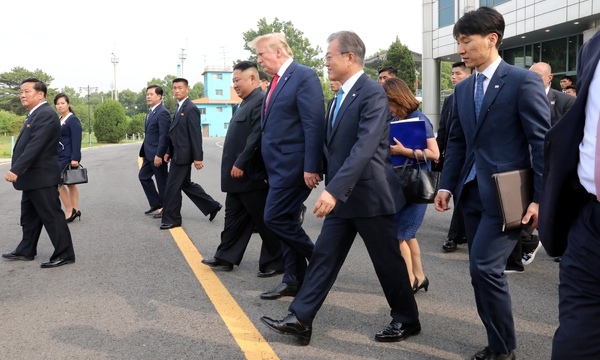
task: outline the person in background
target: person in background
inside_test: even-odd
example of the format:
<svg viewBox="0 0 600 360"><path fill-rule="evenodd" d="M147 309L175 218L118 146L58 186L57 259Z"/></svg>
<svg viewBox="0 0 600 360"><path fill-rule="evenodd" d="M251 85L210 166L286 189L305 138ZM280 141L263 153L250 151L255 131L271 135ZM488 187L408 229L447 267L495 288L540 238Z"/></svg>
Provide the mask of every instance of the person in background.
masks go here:
<svg viewBox="0 0 600 360"><path fill-rule="evenodd" d="M221 209L222 205L214 199L198 184L191 181L191 164L197 170L201 170L204 166L203 162L202 135L200 127L200 112L188 97L189 89L187 78L176 78L172 81L174 97L178 100L178 104L169 129L169 136L167 144L167 151L164 157L165 162L170 162L165 194L163 198L164 204L160 229L165 230L181 226L182 222L181 211L183 191L205 216L209 216L209 221L213 220Z"/></svg>
<svg viewBox="0 0 600 360"><path fill-rule="evenodd" d="M270 80L267 74L263 71L259 71L260 82L260 86L263 92L266 92L270 83Z"/></svg>
<svg viewBox="0 0 600 360"><path fill-rule="evenodd" d="M270 33L258 37L249 42L248 46L255 51L259 63L264 71L274 76L263 102L261 125L262 132L260 156L262 157L269 186L264 215L265 223L282 241L285 272L281 283L271 290L260 294L261 299L268 300L278 299L283 296L295 296L303 283L308 261L312 256L314 245L310 238L299 223L298 216L312 189L316 188L321 180L322 168L322 153L325 136L324 107L324 96L319 76L310 68L300 64L293 59L293 53L282 33Z"/></svg>
<svg viewBox="0 0 600 360"><path fill-rule="evenodd" d="M573 81L571 76L567 75L563 75L560 80L560 84L562 92L566 92L566 88L569 86L573 85Z"/></svg>
<svg viewBox="0 0 600 360"><path fill-rule="evenodd" d="M408 148L394 138L395 144L390 146L391 155L401 155L411 159L415 158L413 150L417 150L416 153L419 159L423 160L425 155L428 162L435 161L439 158L439 150L433 130L433 126L429 119L418 109L420 104L410 89L403 80L396 78L390 78L382 84L387 96L391 115L399 120L417 118L425 121L427 141L427 149L421 150ZM412 289L415 293L421 289L428 290L429 282L423 271L420 248L416 238L416 234L424 219L428 204L411 203L407 202L396 214L397 232L401 254L406 264ZM410 160L406 166L413 167L415 160ZM421 169L427 169L427 163L421 162Z"/></svg>
<svg viewBox="0 0 600 360"><path fill-rule="evenodd" d="M171 118L169 112L162 103L163 89L157 85L149 85L146 91L146 101L149 107L146 117L145 124L145 131L144 140L138 155L142 158L142 165L139 170L138 177L142 186L150 207L145 213L149 215L161 210L164 201L163 197L166 191L166 185L168 174L168 165L163 159L166 152L169 134L169 128L171 124ZM156 184L151 178L154 177Z"/></svg>
<svg viewBox="0 0 600 360"><path fill-rule="evenodd" d="M363 41L354 32L342 31L329 35L325 63L329 78L342 83L333 112L328 112L327 123L328 131L323 155L326 163L326 185L312 210L318 218L325 217L308 269L305 281L296 297L289 306L289 314L279 321L266 316L261 317L261 321L270 329L279 333L293 336L303 345L309 345L312 333L312 322L333 285L357 235L363 240L388 303L392 320L388 326L375 334L375 341L386 342L402 341L421 332L417 305L408 278L407 270L394 239L396 230L394 214L403 203L403 194L395 189L399 181L393 172L389 151L389 123L390 115L385 94L381 86L369 78L363 71L365 48Z"/></svg>
<svg viewBox="0 0 600 360"><path fill-rule="evenodd" d="M260 88L259 75L256 63L249 61L241 61L234 66L232 75L233 87L239 97L243 99L238 109L232 116L223 145L221 168L221 190L226 193L224 224L220 243L212 259L203 259L202 263L222 271L232 271L234 265L240 265L255 226L262 239L262 245L257 276L262 278L274 276L283 273L283 263L281 251L281 240L265 225L263 217L268 190L268 184L260 179L251 179L248 174L249 162L254 151L260 143L261 135L260 123L262 102L264 97L264 91Z"/></svg>
<svg viewBox="0 0 600 360"><path fill-rule="evenodd" d="M46 85L38 79L30 78L21 81L20 96L21 104L29 111L14 146L10 170L5 174L5 181L12 183L16 190L22 190L20 223L22 227L23 237L15 250L1 255L8 260L33 261L37 253L37 245L42 229L45 229L54 247L54 251L49 260L41 264L41 268L53 268L74 263L75 257L71 234L61 207L57 188L61 179L61 171L59 163L58 149L61 133L61 126L57 114L45 100L47 89Z"/></svg>
<svg viewBox="0 0 600 360"><path fill-rule="evenodd" d="M395 67L391 66L385 66L387 67L382 67L378 72L378 81L381 85L382 84L388 79L393 78L397 78L397 70Z"/></svg>
<svg viewBox="0 0 600 360"><path fill-rule="evenodd" d="M573 85L568 85L565 89L565 93L575 97L577 96L576 87Z"/></svg>
<svg viewBox="0 0 600 360"><path fill-rule="evenodd" d="M440 153L440 157L438 161L433 163L433 170L442 172L449 131L451 127L452 112L454 96L452 94L445 98L442 106L438 130L436 139ZM460 208L455 206L447 236L442 246L443 252L454 252L457 248L458 244L466 243L466 237L464 229L464 222ZM453 87L470 76L472 72L472 68L467 68L464 62L457 62L452 64L451 79Z"/></svg>
<svg viewBox="0 0 600 360"><path fill-rule="evenodd" d="M61 171L65 169L69 165L73 168L77 168L81 159L81 152L82 130L80 121L73 112L70 106L70 101L68 97L65 93L60 93L54 97L54 104L58 113L61 126L59 148L58 146L59 156L59 160ZM77 218L81 219L81 212L79 209L79 192L76 184L68 185L63 184L59 189L59 195L65 210L66 222L72 222Z"/></svg>
<svg viewBox="0 0 600 360"><path fill-rule="evenodd" d="M508 258L517 243L521 230L517 229L503 231L503 225L497 192L491 175L495 173L532 168L534 183L533 200L528 206L521 222L535 228L537 224L538 208L541 192L544 135L550 126L550 111L542 82L537 74L504 62L499 54L505 27L504 18L496 9L484 6L465 13L454 25L453 34L457 42L457 52L468 67L475 68L477 73L458 84L455 89L452 125L447 146L439 191L435 199L435 209L442 212L449 210L450 197L455 196L457 206L462 207L469 252L469 268L478 314L486 330L487 344L484 348L471 356L471 360L515 360L516 336L511 299L507 277L504 272Z"/></svg>

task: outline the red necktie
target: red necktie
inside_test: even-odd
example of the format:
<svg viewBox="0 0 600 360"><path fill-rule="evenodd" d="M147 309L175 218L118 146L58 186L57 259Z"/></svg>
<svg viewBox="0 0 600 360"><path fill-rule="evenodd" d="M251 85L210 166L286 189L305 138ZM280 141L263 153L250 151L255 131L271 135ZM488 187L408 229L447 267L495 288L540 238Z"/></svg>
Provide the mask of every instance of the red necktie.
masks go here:
<svg viewBox="0 0 600 360"><path fill-rule="evenodd" d="M270 101L270 98L276 87L279 79L281 77L277 74L276 74L273 79L270 86L265 107L265 113L266 111L266 110Z"/></svg>
<svg viewBox="0 0 600 360"><path fill-rule="evenodd" d="M596 190L596 197L599 202L600 200L600 118L599 116L597 127L596 145L595 150L595 159L594 178Z"/></svg>

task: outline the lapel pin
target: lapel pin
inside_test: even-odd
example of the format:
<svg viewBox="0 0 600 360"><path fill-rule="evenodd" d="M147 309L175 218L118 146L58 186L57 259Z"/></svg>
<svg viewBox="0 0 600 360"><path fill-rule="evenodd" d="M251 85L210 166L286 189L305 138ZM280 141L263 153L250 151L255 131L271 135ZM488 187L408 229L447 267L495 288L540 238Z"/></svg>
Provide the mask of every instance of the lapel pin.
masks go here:
<svg viewBox="0 0 600 360"><path fill-rule="evenodd" d="M500 86L499 85L495 85L495 87L497 90Z"/></svg>

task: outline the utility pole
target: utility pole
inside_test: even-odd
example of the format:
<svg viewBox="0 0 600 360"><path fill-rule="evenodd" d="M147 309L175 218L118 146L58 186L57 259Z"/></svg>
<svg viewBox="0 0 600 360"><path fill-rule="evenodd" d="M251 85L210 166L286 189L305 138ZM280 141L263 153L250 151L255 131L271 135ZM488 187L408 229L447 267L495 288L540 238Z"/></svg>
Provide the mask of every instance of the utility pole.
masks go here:
<svg viewBox="0 0 600 360"><path fill-rule="evenodd" d="M181 75L182 79L184 77L183 72L183 67L184 61L187 57L187 55L184 48L182 48L181 51L180 55L179 53L179 58L181 61Z"/></svg>
<svg viewBox="0 0 600 360"><path fill-rule="evenodd" d="M114 82L113 95L113 99L118 101L117 79L117 76L116 71L119 60L115 54L116 53L112 53L111 63L112 62L114 66Z"/></svg>
<svg viewBox="0 0 600 360"><path fill-rule="evenodd" d="M89 143L90 147L92 145L91 124L91 119L90 100L91 92L93 91L97 91L99 87L90 87L89 85L86 87L79 87L79 91L81 92L83 91L87 91L87 95L88 113L88 127Z"/></svg>

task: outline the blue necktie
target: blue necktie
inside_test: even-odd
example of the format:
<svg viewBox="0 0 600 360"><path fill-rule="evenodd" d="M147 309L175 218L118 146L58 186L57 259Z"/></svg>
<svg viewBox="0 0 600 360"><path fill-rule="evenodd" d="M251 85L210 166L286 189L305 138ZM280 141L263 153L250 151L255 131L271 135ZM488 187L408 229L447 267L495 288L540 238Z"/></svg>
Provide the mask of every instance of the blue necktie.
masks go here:
<svg viewBox="0 0 600 360"><path fill-rule="evenodd" d="M334 113L331 122L332 126L332 128L335 123L336 118L341 104L343 95L344 93L342 88L340 87L337 94L336 100Z"/></svg>
<svg viewBox="0 0 600 360"><path fill-rule="evenodd" d="M477 74L476 84L475 97L474 101L475 105L476 121L478 121L483 101L484 95L483 83L487 77L481 73ZM476 167L474 162L472 166L465 182L465 184L475 179L476 175Z"/></svg>
<svg viewBox="0 0 600 360"><path fill-rule="evenodd" d="M475 99L474 98L475 105L476 121L478 121L484 96L484 91L483 84L486 78L484 74L480 73L477 76L476 82Z"/></svg>

